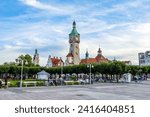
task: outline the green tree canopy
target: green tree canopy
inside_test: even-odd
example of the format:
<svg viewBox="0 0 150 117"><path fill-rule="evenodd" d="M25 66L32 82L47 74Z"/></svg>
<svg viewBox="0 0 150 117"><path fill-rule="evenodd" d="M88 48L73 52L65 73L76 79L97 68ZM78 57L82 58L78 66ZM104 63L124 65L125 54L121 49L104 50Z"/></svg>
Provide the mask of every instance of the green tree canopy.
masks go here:
<svg viewBox="0 0 150 117"><path fill-rule="evenodd" d="M34 66L32 62L32 57L28 54L24 55L21 55L18 57L19 58L15 60L20 64L18 65L21 65L21 61L19 60L23 60L25 62L23 64L26 66Z"/></svg>

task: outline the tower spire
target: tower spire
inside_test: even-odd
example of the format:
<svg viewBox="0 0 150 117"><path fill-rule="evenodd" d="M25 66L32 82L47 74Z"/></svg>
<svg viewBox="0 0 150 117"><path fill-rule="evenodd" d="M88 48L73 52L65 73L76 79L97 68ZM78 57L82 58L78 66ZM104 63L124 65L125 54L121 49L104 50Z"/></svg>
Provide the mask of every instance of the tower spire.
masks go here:
<svg viewBox="0 0 150 117"><path fill-rule="evenodd" d="M98 55L102 55L102 50L101 52L100 46L98 50Z"/></svg>
<svg viewBox="0 0 150 117"><path fill-rule="evenodd" d="M70 34L68 35L72 37L80 35L77 31L76 27L76 23L77 22L73 21L73 28Z"/></svg>
<svg viewBox="0 0 150 117"><path fill-rule="evenodd" d="M88 49L86 49L86 53L85 56L87 60L89 57Z"/></svg>
<svg viewBox="0 0 150 117"><path fill-rule="evenodd" d="M76 23L74 19L73 24L73 28L76 28Z"/></svg>
<svg viewBox="0 0 150 117"><path fill-rule="evenodd" d="M37 54L37 49L35 49L35 54Z"/></svg>

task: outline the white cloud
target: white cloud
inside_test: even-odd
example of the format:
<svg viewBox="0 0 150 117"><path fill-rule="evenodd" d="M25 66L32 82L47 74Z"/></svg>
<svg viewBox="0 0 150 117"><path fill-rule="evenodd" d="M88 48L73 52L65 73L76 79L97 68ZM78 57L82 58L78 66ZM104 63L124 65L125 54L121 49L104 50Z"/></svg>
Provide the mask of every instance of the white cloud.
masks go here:
<svg viewBox="0 0 150 117"><path fill-rule="evenodd" d="M141 23L136 25L132 27L131 26L131 30L138 33L149 34L150 36L150 23Z"/></svg>
<svg viewBox="0 0 150 117"><path fill-rule="evenodd" d="M1 54L0 59L0 63L3 64L5 62L15 62L15 59L22 54L26 54L25 53L17 51L18 50L21 48L19 46L5 45L1 48L3 49L0 51L0 56Z"/></svg>
<svg viewBox="0 0 150 117"><path fill-rule="evenodd" d="M34 8L40 9L43 10L48 11L47 14L60 15L70 15L77 12L77 11L82 10L80 8L76 9L75 6L71 5L73 6L69 5L70 6L66 5L62 5L47 3L45 3L38 0L19 0L21 1L25 4Z"/></svg>
<svg viewBox="0 0 150 117"><path fill-rule="evenodd" d="M20 0L23 2L27 5L37 8L45 10L51 10L60 11L60 9L56 7L50 5L44 4L37 0Z"/></svg>
<svg viewBox="0 0 150 117"><path fill-rule="evenodd" d="M3 46L0 47L0 50L4 50L2 51L0 51L1 56L5 52L10 54L6 56L10 59L0 59L1 64L8 60L9 61L14 61L19 55L23 54L27 54L27 53L33 56L34 52L35 49L37 48L39 52L40 56L40 64L44 66L46 65L47 59L49 54L53 56L64 57L64 60L67 53L68 48L67 48L63 46L68 44L68 39L64 39L68 36L68 32L64 30L66 30L66 29L64 25L53 25L48 23L44 21L45 22L40 22L32 24L23 24L17 27L17 30L15 26L8 29L12 31L8 34L10 35L6 34L0 37L3 39ZM12 56L12 58L11 59L7 56ZM64 49L65 48L67 49ZM9 51L10 50L12 51ZM17 56L14 56L15 55Z"/></svg>

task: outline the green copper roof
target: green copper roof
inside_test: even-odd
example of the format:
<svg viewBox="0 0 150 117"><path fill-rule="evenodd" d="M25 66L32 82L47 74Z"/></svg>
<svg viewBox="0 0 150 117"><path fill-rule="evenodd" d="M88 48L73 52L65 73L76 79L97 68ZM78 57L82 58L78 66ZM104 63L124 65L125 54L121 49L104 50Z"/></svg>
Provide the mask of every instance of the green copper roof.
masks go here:
<svg viewBox="0 0 150 117"><path fill-rule="evenodd" d="M73 28L71 33L68 35L73 36L79 35L79 33L77 31L76 26L76 22L74 20L73 24Z"/></svg>

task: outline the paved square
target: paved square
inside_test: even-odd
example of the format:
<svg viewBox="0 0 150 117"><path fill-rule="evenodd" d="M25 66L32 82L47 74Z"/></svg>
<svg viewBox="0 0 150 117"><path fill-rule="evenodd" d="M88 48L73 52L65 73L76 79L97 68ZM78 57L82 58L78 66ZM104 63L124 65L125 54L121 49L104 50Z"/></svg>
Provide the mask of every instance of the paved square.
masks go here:
<svg viewBox="0 0 150 117"><path fill-rule="evenodd" d="M34 87L18 88L14 88L0 89L0 100L149 100L150 98L150 81L144 81L140 83L136 83L134 82L129 84L127 83L101 83L90 85L85 85L67 86L58 86L38 87Z"/></svg>

